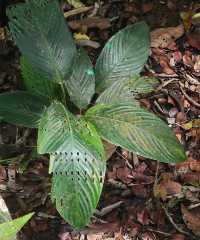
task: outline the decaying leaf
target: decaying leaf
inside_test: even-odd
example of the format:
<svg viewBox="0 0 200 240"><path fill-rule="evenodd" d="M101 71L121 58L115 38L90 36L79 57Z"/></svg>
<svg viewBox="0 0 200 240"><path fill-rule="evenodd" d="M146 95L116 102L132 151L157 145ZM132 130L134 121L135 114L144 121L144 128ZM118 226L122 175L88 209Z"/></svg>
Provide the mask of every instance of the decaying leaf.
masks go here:
<svg viewBox="0 0 200 240"><path fill-rule="evenodd" d="M79 0L66 0L67 2L75 8L78 8L86 6Z"/></svg>
<svg viewBox="0 0 200 240"><path fill-rule="evenodd" d="M189 211L182 203L181 207L182 215L183 215L183 219L185 223L190 230L192 230L192 231L195 235L200 236L200 209L194 208L196 209Z"/></svg>
<svg viewBox="0 0 200 240"><path fill-rule="evenodd" d="M99 28L101 30L109 28L111 25L110 20L106 18L102 18L92 17L93 18L88 18L80 20L73 20L69 22L68 23L71 29L76 30L81 30L83 32L87 32L87 29L94 28Z"/></svg>
<svg viewBox="0 0 200 240"><path fill-rule="evenodd" d="M192 128L199 128L200 126L200 119L194 119L190 121L181 125L182 128L186 130L190 130Z"/></svg>
<svg viewBox="0 0 200 240"><path fill-rule="evenodd" d="M180 16L182 19L185 30L188 31L190 28L192 24L192 17L193 13L192 9L188 9L190 10L186 12L182 12L181 11Z"/></svg>
<svg viewBox="0 0 200 240"><path fill-rule="evenodd" d="M166 48L170 45L176 40L181 37L184 33L184 29L183 25L178 25L180 26L174 27L162 28L156 29L151 32L151 47L158 48Z"/></svg>
<svg viewBox="0 0 200 240"><path fill-rule="evenodd" d="M155 197L161 198L164 201L168 200L166 199L168 198L178 196L180 195L182 191L182 187L181 184L172 180L168 177L164 177L162 181L154 187L154 193Z"/></svg>
<svg viewBox="0 0 200 240"><path fill-rule="evenodd" d="M200 49L200 33L198 32L191 32L187 34L187 39L189 44L193 47L198 49L199 51Z"/></svg>
<svg viewBox="0 0 200 240"><path fill-rule="evenodd" d="M191 158L186 159L188 160L184 162L176 165L176 170L177 168L178 172L185 172L185 173L189 171L191 171L200 172L200 161L197 160L190 157Z"/></svg>

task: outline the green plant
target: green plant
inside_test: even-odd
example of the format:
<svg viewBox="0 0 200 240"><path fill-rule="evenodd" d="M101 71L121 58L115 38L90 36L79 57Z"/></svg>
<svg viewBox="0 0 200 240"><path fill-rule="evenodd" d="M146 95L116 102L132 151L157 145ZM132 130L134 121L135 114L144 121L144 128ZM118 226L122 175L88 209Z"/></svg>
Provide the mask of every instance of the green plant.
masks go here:
<svg viewBox="0 0 200 240"><path fill-rule="evenodd" d="M27 0L27 2L13 7L7 10L10 21L10 30L14 39L22 54L21 68L26 90L0 94L0 115L5 121L33 128L38 128L38 153L43 154L50 154L49 172L53 174L51 199L56 203L56 208L63 218L77 228L85 226L89 221L97 205L101 192L106 169L106 163L104 149L101 138L128 150L145 157L169 163L182 161L186 158L184 151L175 136L165 123L156 116L140 106L138 100L141 94L151 92L158 80L151 78L138 76L145 64L149 55L149 30L147 25L143 22L128 26L113 36L104 47L97 61L94 72L91 61L83 49L77 49L65 22L57 1L39 0ZM99 94L95 106L89 107L95 93Z"/></svg>
<svg viewBox="0 0 200 240"><path fill-rule="evenodd" d="M18 218L13 220L12 219L10 215L9 211L3 199L0 194L0 239L3 240L16 240L16 235L26 223L30 220L34 213L31 213Z"/></svg>
<svg viewBox="0 0 200 240"><path fill-rule="evenodd" d="M32 213L25 215L16 219L8 221L5 222L0 224L0 239L5 240L14 240L16 235L21 229L30 219L33 215L33 213Z"/></svg>

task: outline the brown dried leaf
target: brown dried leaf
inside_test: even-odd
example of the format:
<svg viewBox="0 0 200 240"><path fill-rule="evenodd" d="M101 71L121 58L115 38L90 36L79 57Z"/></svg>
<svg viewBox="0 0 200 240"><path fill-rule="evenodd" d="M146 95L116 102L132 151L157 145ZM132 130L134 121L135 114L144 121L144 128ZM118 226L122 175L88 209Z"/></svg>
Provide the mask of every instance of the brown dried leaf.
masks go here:
<svg viewBox="0 0 200 240"><path fill-rule="evenodd" d="M130 178L131 172L131 171L128 167L124 167L122 168L118 168L117 171L117 178L119 179L124 183L129 183L133 180Z"/></svg>
<svg viewBox="0 0 200 240"><path fill-rule="evenodd" d="M87 240L103 240L103 237L104 233L98 233L96 234L91 234L87 235Z"/></svg>
<svg viewBox="0 0 200 240"><path fill-rule="evenodd" d="M188 172L189 170L197 172L200 172L200 161L197 160L192 158L193 157L189 157L185 162L177 164L176 167L177 171Z"/></svg>
<svg viewBox="0 0 200 240"><path fill-rule="evenodd" d="M188 183L194 185L194 186L198 186L200 183L200 173L196 172L191 172L193 173L183 173L180 175L181 179L184 183Z"/></svg>
<svg viewBox="0 0 200 240"><path fill-rule="evenodd" d="M200 33L188 33L187 35L188 43L193 47L198 49L199 51L200 49Z"/></svg>
<svg viewBox="0 0 200 240"><path fill-rule="evenodd" d="M192 230L192 231L195 235L200 236L200 209L194 208L196 209L189 211L182 203L181 207L182 215L183 215L183 219L185 223L190 230Z"/></svg>
<svg viewBox="0 0 200 240"><path fill-rule="evenodd" d="M167 198L180 195L182 192L182 187L180 183L173 181L169 179L164 179L159 183L161 184L156 185L154 189L154 193L155 197L159 197L160 198L164 201L166 201Z"/></svg>
<svg viewBox="0 0 200 240"><path fill-rule="evenodd" d="M152 2L146 2L148 3L143 3L142 6L142 11L143 13L147 13L151 11L153 9L154 5L154 3Z"/></svg>
<svg viewBox="0 0 200 240"><path fill-rule="evenodd" d="M181 37L184 33L184 29L183 25L178 25L180 26L174 27L162 28L156 29L151 32L151 47L156 48L166 48L170 45L176 40Z"/></svg>
<svg viewBox="0 0 200 240"><path fill-rule="evenodd" d="M173 234L170 240L186 240L186 237L182 234Z"/></svg>
<svg viewBox="0 0 200 240"><path fill-rule="evenodd" d="M82 30L82 32L87 32L87 29L92 28L99 28L101 30L109 28L111 25L110 20L105 18L101 18L93 17L92 18L88 18L80 20L76 20L70 21L68 23L71 29L72 28L74 30Z"/></svg>
<svg viewBox="0 0 200 240"><path fill-rule="evenodd" d="M145 225L149 224L150 220L150 216L148 211L149 210L146 209L142 210L143 211L137 213L137 221L143 225Z"/></svg>

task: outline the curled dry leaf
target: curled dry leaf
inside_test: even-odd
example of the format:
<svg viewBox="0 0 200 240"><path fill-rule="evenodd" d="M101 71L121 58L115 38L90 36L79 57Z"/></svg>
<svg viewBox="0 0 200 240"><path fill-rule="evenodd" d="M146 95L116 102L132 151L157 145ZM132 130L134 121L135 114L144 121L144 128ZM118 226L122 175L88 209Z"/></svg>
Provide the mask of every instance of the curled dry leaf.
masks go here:
<svg viewBox="0 0 200 240"><path fill-rule="evenodd" d="M180 26L174 27L162 28L156 29L151 32L151 47L156 48L166 48L171 45L174 41L181 37L184 33L184 29L183 25L178 25Z"/></svg>
<svg viewBox="0 0 200 240"><path fill-rule="evenodd" d="M181 210L183 218L184 221L187 226L195 235L200 236L200 209L195 208L194 210L190 210L190 212L182 203L181 208Z"/></svg>

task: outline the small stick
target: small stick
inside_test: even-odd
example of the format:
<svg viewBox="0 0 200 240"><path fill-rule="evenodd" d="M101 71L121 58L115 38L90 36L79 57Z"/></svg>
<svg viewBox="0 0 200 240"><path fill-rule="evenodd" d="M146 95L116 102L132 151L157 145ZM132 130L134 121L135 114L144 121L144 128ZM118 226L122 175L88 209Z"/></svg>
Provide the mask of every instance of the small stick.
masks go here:
<svg viewBox="0 0 200 240"><path fill-rule="evenodd" d="M179 84L180 86L181 91L188 101L190 102L197 107L200 108L200 103L198 103L189 96L183 89L181 85L182 84Z"/></svg>
<svg viewBox="0 0 200 240"><path fill-rule="evenodd" d="M119 207L123 202L124 201L119 201L115 203L108 206L104 208L99 211L100 210L96 210L95 214L96 212L96 216L97 215L101 217L102 217L107 214L111 212L113 210Z"/></svg>
<svg viewBox="0 0 200 240"><path fill-rule="evenodd" d="M167 237L169 237L173 234L167 233L159 230L149 229L148 227L148 231L154 232L160 234L161 234Z"/></svg>
<svg viewBox="0 0 200 240"><path fill-rule="evenodd" d="M85 7L87 6L83 7L82 7L71 10L64 13L64 17L66 18L76 15L87 12L93 9L95 7L91 6Z"/></svg>
<svg viewBox="0 0 200 240"><path fill-rule="evenodd" d="M162 207L165 213L168 218L168 219L170 222L174 227L177 231L188 236L190 236L192 235L187 232L183 230L178 226L177 225L172 218L165 207L162 205Z"/></svg>
<svg viewBox="0 0 200 240"><path fill-rule="evenodd" d="M80 46L86 46L91 47L95 49L99 48L100 46L100 44L99 43L95 41L89 40L85 39L87 40L76 40L76 43Z"/></svg>

